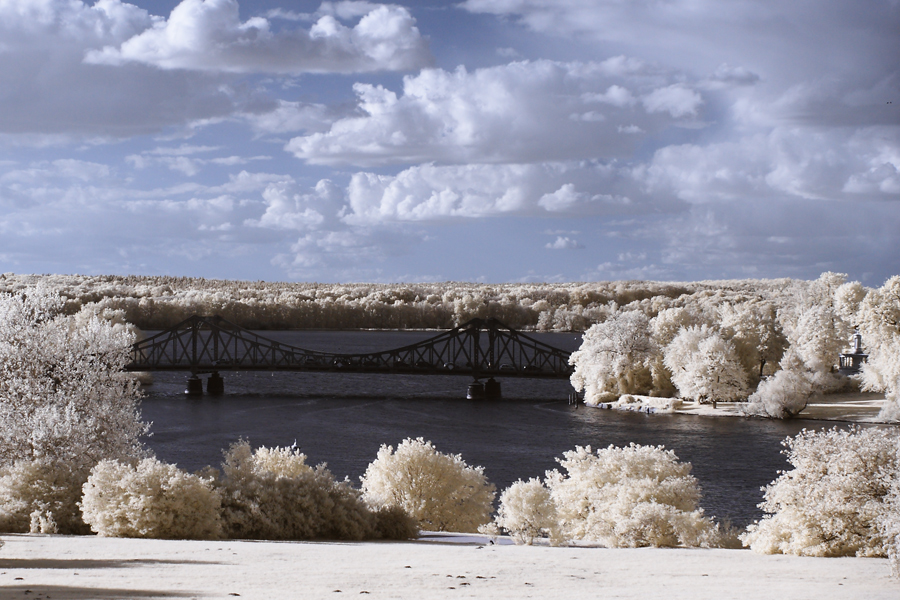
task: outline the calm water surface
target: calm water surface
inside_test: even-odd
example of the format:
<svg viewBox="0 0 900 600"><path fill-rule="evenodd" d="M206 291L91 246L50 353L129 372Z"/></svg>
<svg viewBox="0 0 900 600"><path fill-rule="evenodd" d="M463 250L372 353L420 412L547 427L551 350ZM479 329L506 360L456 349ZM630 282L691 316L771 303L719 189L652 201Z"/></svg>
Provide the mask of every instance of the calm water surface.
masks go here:
<svg viewBox="0 0 900 600"><path fill-rule="evenodd" d="M502 379L503 401L467 401L465 393L469 378L456 376L367 375L339 373L290 373L224 372L226 395L189 399L184 396L186 373L156 373L142 405L143 417L153 423L148 443L161 459L191 470L221 463L222 449L242 437L255 446L289 446L296 440L311 464L325 462L338 479L347 476L356 483L383 443L396 445L406 437L423 437L444 452L460 453L469 464L484 466L487 477L501 490L519 478L536 477L557 466L554 458L580 444L595 448L632 443L662 445L674 451L681 460L690 461L703 490L702 504L707 512L743 525L759 517L760 487L770 482L785 465L780 441L804 428L823 428L823 423L810 421L777 421L631 413L568 406L566 399L572 387L566 380ZM435 334L426 332L261 332L265 336L305 348L347 353L381 350L410 344ZM534 337L568 350L577 348L581 340L570 334L542 334Z"/></svg>

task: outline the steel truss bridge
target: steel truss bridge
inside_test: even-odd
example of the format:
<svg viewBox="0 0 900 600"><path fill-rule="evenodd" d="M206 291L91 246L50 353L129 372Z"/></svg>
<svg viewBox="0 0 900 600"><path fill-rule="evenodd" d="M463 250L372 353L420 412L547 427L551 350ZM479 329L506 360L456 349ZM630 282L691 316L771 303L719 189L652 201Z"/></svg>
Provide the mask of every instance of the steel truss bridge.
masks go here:
<svg viewBox="0 0 900 600"><path fill-rule="evenodd" d="M476 383L469 386L469 396L480 396L478 378L490 378L485 387L488 396L500 396L499 385L493 377L568 378L572 371L569 361L570 353L541 342L504 325L495 319L474 319L426 340L398 348L370 353L345 354L308 350L266 338L217 316L205 317L194 315L169 329L134 344L131 351L131 362L125 369L132 371L182 370L191 372L187 393L202 393L202 383L197 374L210 373L208 393L222 393L224 388L219 371L241 370L462 375L473 377Z"/></svg>

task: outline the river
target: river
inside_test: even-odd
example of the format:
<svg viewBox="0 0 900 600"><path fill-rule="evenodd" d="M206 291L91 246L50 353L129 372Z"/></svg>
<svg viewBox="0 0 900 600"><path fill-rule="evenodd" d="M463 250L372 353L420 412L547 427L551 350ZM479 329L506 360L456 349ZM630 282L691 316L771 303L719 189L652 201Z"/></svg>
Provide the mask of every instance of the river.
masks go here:
<svg viewBox="0 0 900 600"><path fill-rule="evenodd" d="M142 404L143 417L153 424L147 442L159 458L190 470L220 465L223 449L243 437L254 446L289 446L296 441L312 465L324 462L339 479L347 476L356 484L382 444L396 445L406 437L423 437L444 452L461 454L468 464L484 466L486 476L501 490L518 479L540 476L557 466L554 458L580 444L595 448L632 443L662 445L690 463L704 493L700 504L711 514L742 526L760 517L761 487L773 480L787 465L781 452L783 439L804 429L831 426L817 421L781 421L631 413L569 406L566 400L572 386L565 380L502 379L503 400L465 400L466 376L379 375L336 373L293 373L225 372L225 396L189 398L184 395L186 373L156 372ZM259 332L265 336L308 349L347 353L381 350L410 344L435 334L428 332ZM538 334L533 337L568 350L577 348L581 340L573 334Z"/></svg>

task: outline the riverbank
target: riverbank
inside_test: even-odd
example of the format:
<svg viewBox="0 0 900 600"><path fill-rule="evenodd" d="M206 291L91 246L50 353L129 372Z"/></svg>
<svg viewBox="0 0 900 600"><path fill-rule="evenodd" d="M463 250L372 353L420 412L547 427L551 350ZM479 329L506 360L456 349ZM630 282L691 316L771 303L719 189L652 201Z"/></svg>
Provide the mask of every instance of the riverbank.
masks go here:
<svg viewBox="0 0 900 600"><path fill-rule="evenodd" d="M802 419L863 423L879 423L878 415L885 400L884 394L854 392L831 394L817 397L796 417ZM629 410L643 412L725 417L745 417L744 408L746 403L732 403L702 404L694 402L684 402L676 398L660 398L641 396L623 396L625 400L596 407L617 410Z"/></svg>
<svg viewBox="0 0 900 600"><path fill-rule="evenodd" d="M748 550L559 548L511 545L505 537L492 546L486 537L436 533L411 542L284 542L136 540L87 536L5 535L0 555L0 595L1 599L26 598L106 599L121 598L337 598L364 594L368 598L506 598L519 597L684 599L757 598L763 597L820 600L851 598L894 599L900 591L900 581L891 577L887 559L836 558L832 559L757 555Z"/></svg>

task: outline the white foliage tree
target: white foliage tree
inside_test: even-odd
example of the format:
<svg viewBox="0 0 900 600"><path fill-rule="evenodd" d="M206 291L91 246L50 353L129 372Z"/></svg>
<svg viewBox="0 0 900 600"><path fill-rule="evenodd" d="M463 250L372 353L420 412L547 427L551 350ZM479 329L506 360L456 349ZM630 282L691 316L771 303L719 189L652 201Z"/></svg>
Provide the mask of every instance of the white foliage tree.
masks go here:
<svg viewBox="0 0 900 600"><path fill-rule="evenodd" d="M612 446L592 453L590 446L577 448L557 460L566 473L562 475L557 469L547 473L546 483L555 504L562 536L566 539L580 539L598 541L609 547L678 546L715 546L723 542L719 527L697 507L701 491L695 478L690 475L691 464L679 462L675 453L662 447L632 445L624 448Z"/></svg>
<svg viewBox="0 0 900 600"><path fill-rule="evenodd" d="M886 502L892 479L896 477L899 460L897 434L888 430L851 428L844 430L834 429L819 432L806 430L784 441L786 455L793 468L783 473L765 488L765 501L759 505L767 514L761 521L751 525L740 538L756 552L768 554L782 553L804 556L885 556L887 552L884 530L878 528L890 506Z"/></svg>
<svg viewBox="0 0 900 600"><path fill-rule="evenodd" d="M624 394L645 394L650 392L653 386L651 365L656 349L650 334L650 320L645 314L635 311L622 311L614 314L605 322L593 325L585 332L581 347L571 355L569 362L575 368L570 380L576 391L584 391L586 404L596 405L601 402L612 401Z"/></svg>
<svg viewBox="0 0 900 600"><path fill-rule="evenodd" d="M369 465L361 479L361 488L366 500L375 506L400 507L411 515L423 529L441 531L476 532L479 526L489 524L496 487L485 478L483 467L468 466L461 456L441 453L428 440L405 438L395 449L390 445L382 445L375 460Z"/></svg>
<svg viewBox="0 0 900 600"><path fill-rule="evenodd" d="M858 281L844 283L835 290L834 299L834 305L838 313L846 322L854 324L858 323L857 314L861 304L867 294L866 288Z"/></svg>
<svg viewBox="0 0 900 600"><path fill-rule="evenodd" d="M55 294L36 291L26 295L0 297L0 457L0 461L9 462L19 459L43 457L92 465L104 458L132 457L142 453L139 437L147 431L147 425L140 420L139 407L140 392L134 378L122 372L129 359L128 352L135 336L127 329L95 316L77 323L78 318L62 315L63 301Z"/></svg>
<svg viewBox="0 0 900 600"><path fill-rule="evenodd" d="M749 396L747 405L744 409L745 414L783 419L797 416L808 404L810 398L816 394L818 389L813 380L813 374L806 370L805 365L797 353L793 349L789 349L779 363L781 368L772 376L760 382L755 392Z"/></svg>
<svg viewBox="0 0 900 600"><path fill-rule="evenodd" d="M726 340L714 329L705 325L682 328L678 334L664 350L664 363L671 373L672 380L682 397L704 402L722 401L726 402L742 400L749 393L746 372L742 366L732 343Z"/></svg>
<svg viewBox="0 0 900 600"><path fill-rule="evenodd" d="M186 473L174 465L163 463L151 457L133 464L108 459L97 463L83 487L83 498L80 504L86 523L100 536L167 539L214 539L222 536L221 497L212 479Z"/></svg>
<svg viewBox="0 0 900 600"><path fill-rule="evenodd" d="M535 539L549 537L552 543L559 543L560 539L559 520L554 502L549 489L537 478L531 478L527 481L518 480L500 494L498 511L495 521L497 526L509 532L516 543L531 545Z"/></svg>
<svg viewBox="0 0 900 600"><path fill-rule="evenodd" d="M871 391L884 392L887 399L878 418L887 421L900 421L900 275L889 278L881 288L870 291L860 303L858 312L859 326L869 354L868 362L864 364L861 374L862 389Z"/></svg>
<svg viewBox="0 0 900 600"><path fill-rule="evenodd" d="M845 321L834 307L829 305L813 305L802 312L790 337L791 347L798 355L808 370L817 374L826 374L833 371L841 351L845 347L853 330L850 324Z"/></svg>
<svg viewBox="0 0 900 600"><path fill-rule="evenodd" d="M133 377L122 372L134 337L127 327L95 314L70 317L63 314L64 302L60 296L39 286L23 294L0 296L0 467L3 471L0 513L5 514L5 526L19 532L27 521L31 529L81 533L85 525L71 518L91 467L104 458L129 458L141 456L144 452L139 438L148 430L140 418L139 407L140 390ZM13 486L16 472L33 484Z"/></svg>
<svg viewBox="0 0 900 600"><path fill-rule="evenodd" d="M650 322L651 339L657 349L664 349L678 334L681 329L702 324L703 318L693 310L681 307L673 307L661 310ZM675 396L677 389L672 381L672 375L669 369L665 366L663 352L657 351L651 361L651 371L654 383L654 393L668 397Z"/></svg>
<svg viewBox="0 0 900 600"><path fill-rule="evenodd" d="M747 374L749 384L754 387L763 375L766 364L776 363L782 356L787 346L787 341L779 326L774 305L769 302L754 300L735 303L724 303L719 308L719 329L722 335L734 345L737 355Z"/></svg>

